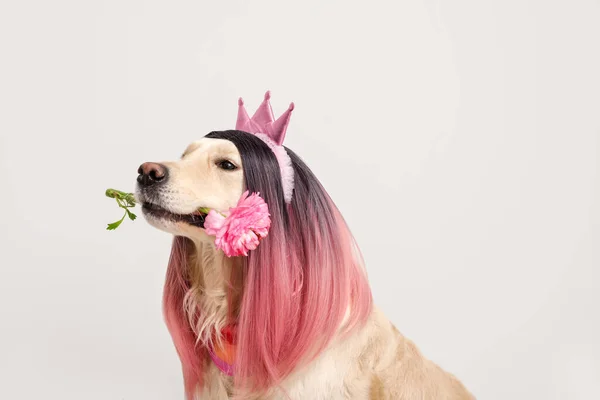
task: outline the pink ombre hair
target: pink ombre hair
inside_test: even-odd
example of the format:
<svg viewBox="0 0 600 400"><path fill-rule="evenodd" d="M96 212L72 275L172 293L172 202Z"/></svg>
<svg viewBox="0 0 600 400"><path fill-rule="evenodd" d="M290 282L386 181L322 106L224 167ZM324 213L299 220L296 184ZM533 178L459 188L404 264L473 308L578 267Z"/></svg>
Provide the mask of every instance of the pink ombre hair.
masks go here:
<svg viewBox="0 0 600 400"><path fill-rule="evenodd" d="M360 253L344 219L320 183L301 159L287 148L294 170L294 192L290 204L285 203L278 162L273 153L265 143L253 135L240 131L211 132L207 137L231 140L238 149L242 159L246 189L259 192L268 204L272 222L269 234L242 262L244 280L243 292L237 324L237 350L234 368L234 382L238 398L263 393L279 385L295 369L311 361L323 351L333 339L352 332L364 324L372 309L372 297ZM181 360L187 397L193 399L198 386L203 384L203 373L207 360L207 349L197 341L184 308L184 296L190 288L188 276L188 240L177 236L173 244L164 291L164 309L166 322Z"/></svg>
<svg viewBox="0 0 600 400"><path fill-rule="evenodd" d="M189 253L191 249L189 240L183 237L176 236L173 241L163 293L163 311L166 323L179 356L182 366L186 396L191 400L198 384L202 382L202 374L207 352L205 347L196 345L196 336L190 324L184 305L185 294L190 290L188 267Z"/></svg>

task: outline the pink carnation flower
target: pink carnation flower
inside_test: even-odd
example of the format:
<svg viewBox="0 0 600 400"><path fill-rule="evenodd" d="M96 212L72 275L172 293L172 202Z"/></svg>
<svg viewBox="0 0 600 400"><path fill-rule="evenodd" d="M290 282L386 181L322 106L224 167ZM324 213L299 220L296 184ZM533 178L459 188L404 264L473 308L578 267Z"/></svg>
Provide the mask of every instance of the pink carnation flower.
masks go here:
<svg viewBox="0 0 600 400"><path fill-rule="evenodd" d="M229 257L242 255L247 256L249 250L253 250L258 246L260 239L266 237L271 223L270 216L267 205L257 192L250 195L247 190L242 196L236 206L223 214L211 210L206 217L204 225L207 234L216 236L215 243L216 247L223 250L225 254Z"/></svg>

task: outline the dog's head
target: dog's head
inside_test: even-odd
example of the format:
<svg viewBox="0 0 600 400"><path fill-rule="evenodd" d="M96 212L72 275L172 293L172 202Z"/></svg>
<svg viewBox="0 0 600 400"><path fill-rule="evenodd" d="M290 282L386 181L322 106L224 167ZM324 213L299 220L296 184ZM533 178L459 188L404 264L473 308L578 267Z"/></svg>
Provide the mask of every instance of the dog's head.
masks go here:
<svg viewBox="0 0 600 400"><path fill-rule="evenodd" d="M152 226L176 235L183 236L193 239L207 239L203 229L205 215L197 210L202 207L224 211L236 204L244 189L244 175L242 158L236 146L232 141L216 137L205 137L188 145L179 160L160 162L146 162L139 167L138 171L136 197L141 204L144 216Z"/></svg>
<svg viewBox="0 0 600 400"><path fill-rule="evenodd" d="M258 192L268 206L271 222L268 236L247 256L239 257L235 265L243 274L243 291L236 320L237 334L235 373L236 385L250 383L257 390L267 390L280 382L303 362L320 352L338 334L343 320L348 331L365 322L370 312L372 298L367 280L351 234L341 215L320 183L303 161L288 148L275 149L255 134L234 130L214 132L188 146L179 161L142 164L139 171L137 197L150 224L176 236L168 269L164 295L166 320L181 358L188 395L201 383L205 350L188 322L199 317L194 311L185 315L182 305L189 294L196 295L187 277L190 268L205 268L205 265L189 264L188 252L191 238L193 242L213 240L203 231L204 216L197 212L199 206L224 211L235 205L244 191ZM283 149L289 157L289 164L282 168L277 152ZM293 178L293 191L286 190L287 184L285 168L290 168ZM212 262L202 258L201 263Z"/></svg>

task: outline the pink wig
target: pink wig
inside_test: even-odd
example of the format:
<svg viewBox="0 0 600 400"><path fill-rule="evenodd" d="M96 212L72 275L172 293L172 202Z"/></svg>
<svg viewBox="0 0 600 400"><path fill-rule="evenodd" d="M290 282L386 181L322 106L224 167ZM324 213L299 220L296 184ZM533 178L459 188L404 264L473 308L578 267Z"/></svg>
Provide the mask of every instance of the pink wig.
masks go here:
<svg viewBox="0 0 600 400"><path fill-rule="evenodd" d="M185 388L188 398L193 399L193 394L196 390L196 385L202 382L202 373L207 353L206 348L196 345L196 336L190 324L189 319L184 307L184 298L190 287L188 275L188 259L190 248L190 242L185 237L175 237L172 246L163 294L163 311L166 323L179 356L182 366Z"/></svg>
<svg viewBox="0 0 600 400"><path fill-rule="evenodd" d="M237 349L234 367L234 381L238 397L243 398L248 394L263 393L278 386L293 370L313 360L335 338L353 331L363 325L372 310L372 297L360 254L349 229L338 210L319 182L302 160L287 148L294 170L294 189L292 201L288 204L284 199L280 170L276 157L265 143L253 135L240 131L211 132L207 137L231 140L239 150L244 168L246 188L251 191L258 191L268 204L272 222L269 234L243 261L244 288L237 325ZM182 363L186 392L189 399L193 399L198 386L202 385L203 370L207 361L207 350L196 339L183 305L185 295L189 288L186 239L176 236L172 249L164 292L164 309L166 322Z"/></svg>

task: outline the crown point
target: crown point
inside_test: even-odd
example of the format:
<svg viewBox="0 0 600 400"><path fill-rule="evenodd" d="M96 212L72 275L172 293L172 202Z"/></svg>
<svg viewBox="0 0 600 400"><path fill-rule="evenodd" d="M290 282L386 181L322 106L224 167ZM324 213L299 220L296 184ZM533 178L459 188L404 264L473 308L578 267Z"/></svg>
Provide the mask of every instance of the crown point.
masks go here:
<svg viewBox="0 0 600 400"><path fill-rule="evenodd" d="M245 105L244 104L243 99L240 97L238 101L238 105L241 106Z"/></svg>
<svg viewBox="0 0 600 400"><path fill-rule="evenodd" d="M290 105L288 109L290 110L288 111L293 111L295 107L295 105L292 101L292 103L290 103Z"/></svg>
<svg viewBox="0 0 600 400"><path fill-rule="evenodd" d="M271 91L269 90L265 93L264 98L266 100L270 100L271 96Z"/></svg>

